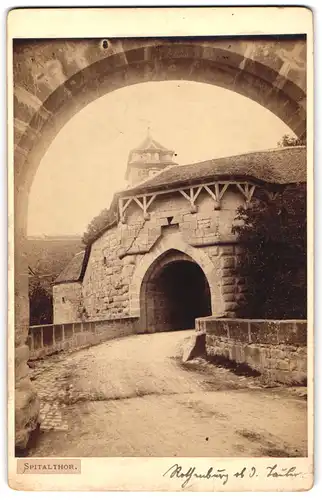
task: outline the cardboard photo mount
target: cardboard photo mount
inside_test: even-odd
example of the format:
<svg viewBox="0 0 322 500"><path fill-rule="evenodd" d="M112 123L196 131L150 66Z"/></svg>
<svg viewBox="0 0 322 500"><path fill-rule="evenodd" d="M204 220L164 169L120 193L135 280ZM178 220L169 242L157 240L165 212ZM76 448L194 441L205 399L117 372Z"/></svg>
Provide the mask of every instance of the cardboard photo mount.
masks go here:
<svg viewBox="0 0 322 500"><path fill-rule="evenodd" d="M313 429L314 413L313 398L314 348L313 325L313 92L313 15L310 9L302 7L173 7L169 8L120 8L12 9L8 15L7 43L8 59L8 202L9 224L9 287L8 366L9 402L8 407L9 439L9 484L12 489L38 491L55 490L62 491L81 490L140 491L182 491L186 479L190 476L187 491L302 491L310 489L313 484ZM307 340L308 358L307 386L308 390L308 456L296 458L216 457L211 458L195 457L122 458L118 457L92 458L75 457L71 458L40 458L16 457L15 452L17 415L15 411L19 389L15 389L15 376L19 375L17 366L17 349L23 347L26 325L20 330L18 316L25 306L18 301L27 291L19 288L20 260L16 258L20 241L25 236L19 225L23 228L29 189L19 198L18 190L28 184L18 163L25 153L20 143L15 142L14 126L18 127L22 124L15 118L14 97L16 91L23 93L24 89L16 89L13 62L13 44L15 40L82 39L101 39L103 44L114 38L136 38L163 37L172 38L258 36L268 36L272 35L290 36L305 35L307 44L306 63L307 182L308 258L308 336ZM34 161L40 161L47 145L40 145L36 152ZM176 465L180 472L168 473ZM15 193L15 182L21 185ZM23 423L23 413L18 416ZM28 106L37 105L36 100ZM24 167L29 168L28 160Z"/></svg>

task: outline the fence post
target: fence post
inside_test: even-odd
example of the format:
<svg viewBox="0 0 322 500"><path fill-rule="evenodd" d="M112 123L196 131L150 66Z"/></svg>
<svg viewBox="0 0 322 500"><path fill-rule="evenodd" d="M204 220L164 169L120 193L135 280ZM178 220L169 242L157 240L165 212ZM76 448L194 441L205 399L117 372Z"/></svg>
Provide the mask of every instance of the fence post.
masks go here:
<svg viewBox="0 0 322 500"><path fill-rule="evenodd" d="M43 328L42 326L40 330L41 334L41 348L45 347L44 346L43 330Z"/></svg>
<svg viewBox="0 0 322 500"><path fill-rule="evenodd" d="M53 346L56 345L56 341L55 330L55 325L53 325L52 328L52 332Z"/></svg>
<svg viewBox="0 0 322 500"><path fill-rule="evenodd" d="M66 341L65 340L65 333L64 324L62 324L62 342Z"/></svg>

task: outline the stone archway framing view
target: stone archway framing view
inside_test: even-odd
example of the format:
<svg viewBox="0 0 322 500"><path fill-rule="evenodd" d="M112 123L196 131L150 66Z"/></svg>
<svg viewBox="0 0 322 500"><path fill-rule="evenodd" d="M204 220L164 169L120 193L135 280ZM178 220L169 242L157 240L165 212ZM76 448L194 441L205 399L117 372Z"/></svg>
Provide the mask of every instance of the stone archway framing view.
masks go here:
<svg viewBox="0 0 322 500"><path fill-rule="evenodd" d="M16 441L18 446L24 447L37 419L38 406L35 392L30 382L26 363L29 351L25 343L29 325L28 278L25 245L28 199L29 190L42 157L57 134L69 119L89 103L107 93L126 86L149 81L176 80L188 80L216 85L244 95L268 109L288 125L299 138L306 135L306 50L305 39L301 36L290 38L237 38L215 40L205 39L186 39L171 41L167 39L129 39L64 41L56 40L41 41L16 40L13 47L15 150L14 162L15 202L15 274L16 400ZM170 245L168 250L173 249L186 254L201 267L209 283L208 274L217 271L201 250L180 245ZM143 261L151 256L143 256L141 268L142 272L133 278L130 303L132 312L139 309L140 286L152 261ZM221 311L221 296L210 286L212 312Z"/></svg>

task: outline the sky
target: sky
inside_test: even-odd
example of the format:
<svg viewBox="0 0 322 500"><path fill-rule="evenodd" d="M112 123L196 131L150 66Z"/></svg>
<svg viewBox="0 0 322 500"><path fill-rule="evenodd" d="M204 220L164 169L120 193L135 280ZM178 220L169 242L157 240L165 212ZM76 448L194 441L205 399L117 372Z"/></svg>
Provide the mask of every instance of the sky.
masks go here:
<svg viewBox="0 0 322 500"><path fill-rule="evenodd" d="M28 211L28 236L82 235L90 221L104 208L108 208L114 193L127 186L124 179L129 151L139 145L146 138L148 126L153 138L169 149L176 150L176 163L183 164L275 147L284 134L293 134L283 122L268 110L255 102L234 92L207 84L182 81L168 82L149 82L127 87L111 92L89 104L68 121L56 136L43 157L33 182L29 196Z"/></svg>

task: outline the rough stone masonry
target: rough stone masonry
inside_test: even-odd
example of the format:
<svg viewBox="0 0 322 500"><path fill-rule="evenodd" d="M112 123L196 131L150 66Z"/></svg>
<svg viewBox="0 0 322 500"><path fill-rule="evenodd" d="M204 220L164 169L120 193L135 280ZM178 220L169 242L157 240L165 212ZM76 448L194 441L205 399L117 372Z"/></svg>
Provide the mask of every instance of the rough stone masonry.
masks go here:
<svg viewBox="0 0 322 500"><path fill-rule="evenodd" d="M238 207L246 205L257 197L269 197L295 183L305 182L306 152L305 147L293 147L245 154L228 158L221 158L190 165L176 165L173 160L174 151L168 150L149 135L143 143L130 152L127 173L130 183L127 189L115 195L109 210L109 219L106 227L92 235L85 251L78 253L57 279L54 288L54 324L126 318L139 318L139 332L147 332L194 328L196 318L205 316L234 317L238 300L247 293L246 282L235 273L242 250L231 231Z"/></svg>
<svg viewBox="0 0 322 500"><path fill-rule="evenodd" d="M307 379L307 322L303 320L260 320L217 318L204 318L196 320L196 329L199 335L205 336L205 348L209 357L222 358L238 364L245 364L252 369L264 375L267 380L290 384L306 385Z"/></svg>

